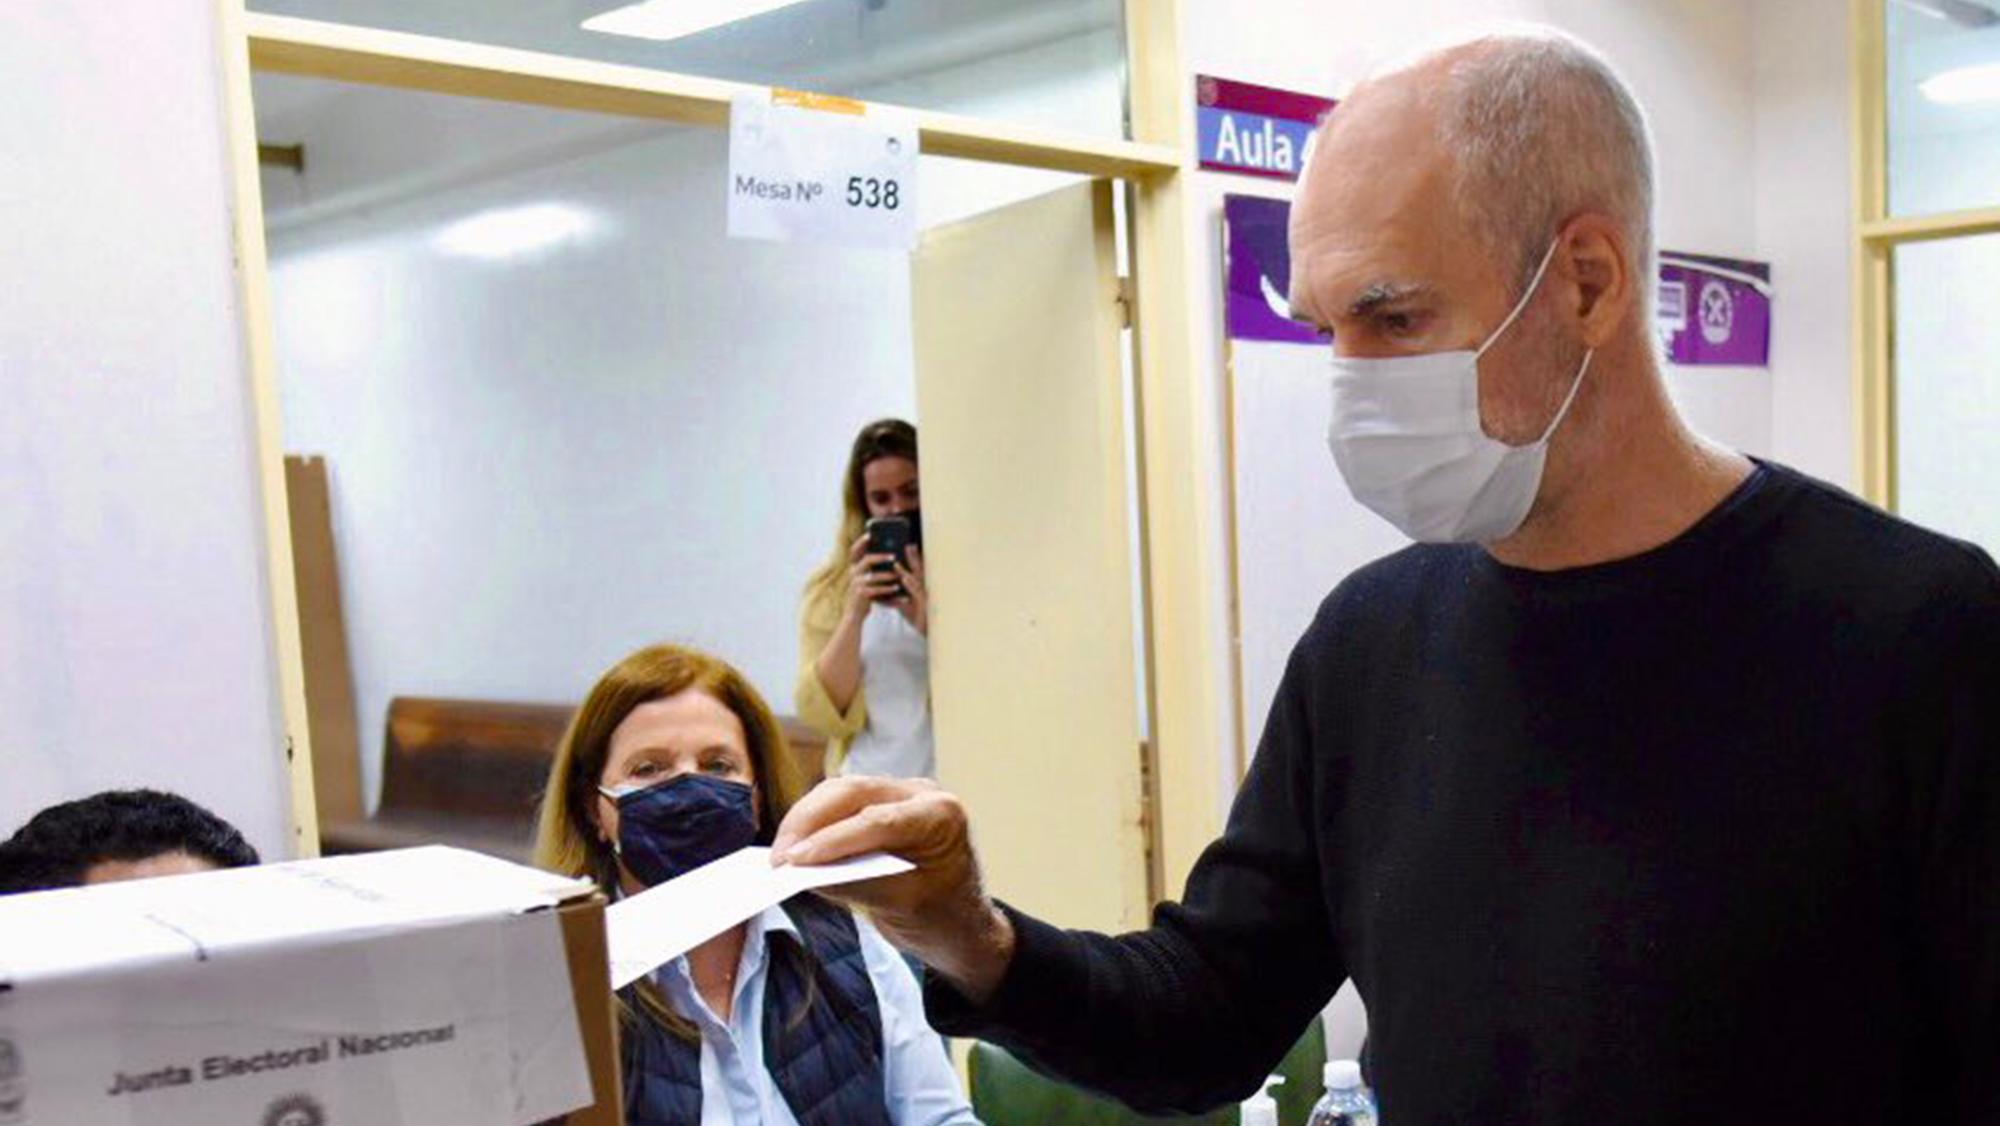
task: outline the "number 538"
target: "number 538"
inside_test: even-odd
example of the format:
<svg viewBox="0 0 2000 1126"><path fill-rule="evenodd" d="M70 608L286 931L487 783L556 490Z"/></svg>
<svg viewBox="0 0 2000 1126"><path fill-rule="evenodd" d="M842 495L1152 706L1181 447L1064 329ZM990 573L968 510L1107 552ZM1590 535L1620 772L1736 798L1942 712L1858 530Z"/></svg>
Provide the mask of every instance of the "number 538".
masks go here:
<svg viewBox="0 0 2000 1126"><path fill-rule="evenodd" d="M847 181L846 202L848 206L873 209L896 210L900 205L899 184L896 180L854 176Z"/></svg>

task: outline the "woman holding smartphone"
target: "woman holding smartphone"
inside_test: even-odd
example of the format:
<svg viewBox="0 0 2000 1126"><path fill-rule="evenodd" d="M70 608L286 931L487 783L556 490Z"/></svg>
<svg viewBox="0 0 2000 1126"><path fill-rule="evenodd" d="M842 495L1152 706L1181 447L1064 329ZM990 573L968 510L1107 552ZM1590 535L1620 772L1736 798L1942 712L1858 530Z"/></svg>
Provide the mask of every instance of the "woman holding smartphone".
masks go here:
<svg viewBox="0 0 2000 1126"><path fill-rule="evenodd" d="M801 667L795 702L800 719L829 739L828 774L929 777L935 774L928 668L928 600L921 549L920 501L916 430L909 422L888 418L865 426L855 438L843 481L843 517L833 556L808 581L801 618Z"/></svg>

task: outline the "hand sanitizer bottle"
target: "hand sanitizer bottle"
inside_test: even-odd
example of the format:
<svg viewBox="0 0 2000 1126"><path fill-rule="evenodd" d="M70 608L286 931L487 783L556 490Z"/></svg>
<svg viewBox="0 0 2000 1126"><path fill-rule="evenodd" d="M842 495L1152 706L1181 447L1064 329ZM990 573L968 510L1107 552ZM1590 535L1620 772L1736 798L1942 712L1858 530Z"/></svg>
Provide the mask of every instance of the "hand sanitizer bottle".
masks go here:
<svg viewBox="0 0 2000 1126"><path fill-rule="evenodd" d="M1283 1076L1271 1075L1260 1092L1240 1104L1240 1126L1279 1126L1277 1103L1270 1093L1270 1088L1286 1082Z"/></svg>
<svg viewBox="0 0 2000 1126"><path fill-rule="evenodd" d="M1308 1120L1309 1126L1376 1126L1377 1116L1372 1096L1363 1085L1358 1063L1351 1059L1327 1062L1324 1071L1326 1093L1313 1109Z"/></svg>

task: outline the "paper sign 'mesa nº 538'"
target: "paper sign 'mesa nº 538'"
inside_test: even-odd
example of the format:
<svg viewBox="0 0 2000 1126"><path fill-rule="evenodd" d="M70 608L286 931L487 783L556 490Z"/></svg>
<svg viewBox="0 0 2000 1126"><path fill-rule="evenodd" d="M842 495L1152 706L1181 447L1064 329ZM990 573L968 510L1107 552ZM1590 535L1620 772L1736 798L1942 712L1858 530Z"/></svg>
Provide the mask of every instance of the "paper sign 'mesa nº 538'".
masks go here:
<svg viewBox="0 0 2000 1126"><path fill-rule="evenodd" d="M730 236L781 241L811 241L908 251L917 236L916 188L917 130L910 116L842 98L774 90L742 94L732 104L728 182L728 220Z"/></svg>

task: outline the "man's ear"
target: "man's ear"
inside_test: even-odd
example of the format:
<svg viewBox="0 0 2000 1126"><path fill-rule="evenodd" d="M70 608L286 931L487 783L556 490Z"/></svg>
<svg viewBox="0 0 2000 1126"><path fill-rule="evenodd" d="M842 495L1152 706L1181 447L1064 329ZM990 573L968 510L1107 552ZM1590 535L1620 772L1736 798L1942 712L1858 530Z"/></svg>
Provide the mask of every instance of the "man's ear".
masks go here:
<svg viewBox="0 0 2000 1126"><path fill-rule="evenodd" d="M1616 335L1631 312L1633 296L1640 281L1630 268L1630 244L1622 227L1609 216L1588 212L1573 219L1562 234L1553 267L1575 295L1574 307L1568 312L1585 347L1602 348Z"/></svg>

